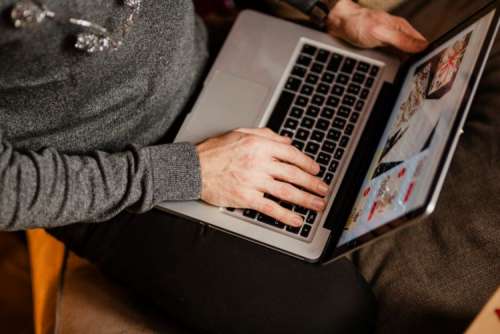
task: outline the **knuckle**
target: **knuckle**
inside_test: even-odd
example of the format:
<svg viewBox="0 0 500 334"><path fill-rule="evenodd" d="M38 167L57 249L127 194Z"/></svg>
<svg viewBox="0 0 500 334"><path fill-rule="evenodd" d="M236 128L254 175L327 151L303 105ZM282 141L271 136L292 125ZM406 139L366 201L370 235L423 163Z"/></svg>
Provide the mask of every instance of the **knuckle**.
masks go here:
<svg viewBox="0 0 500 334"><path fill-rule="evenodd" d="M260 209L260 211L270 216L274 215L275 213L275 208L273 203L269 202L265 201L267 202L262 203Z"/></svg>
<svg viewBox="0 0 500 334"><path fill-rule="evenodd" d="M284 184L277 187L277 196L281 198L282 199L286 199L291 197L292 193L292 192L289 186Z"/></svg>

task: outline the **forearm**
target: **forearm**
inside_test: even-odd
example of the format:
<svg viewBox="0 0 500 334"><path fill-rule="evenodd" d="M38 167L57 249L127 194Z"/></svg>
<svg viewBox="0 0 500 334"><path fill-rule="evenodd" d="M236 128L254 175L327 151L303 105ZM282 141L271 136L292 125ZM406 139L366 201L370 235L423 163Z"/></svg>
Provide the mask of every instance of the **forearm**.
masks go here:
<svg viewBox="0 0 500 334"><path fill-rule="evenodd" d="M139 212L147 211L160 202L171 200L187 200L199 198L201 185L198 158L194 147L190 144L176 144L139 148L133 147L124 152L113 154L97 151L84 156L64 155L53 149L45 149L40 152L18 152L8 142L2 142L0 134L0 230L17 230L38 227L54 227L79 222L94 222L105 221L127 208Z"/></svg>

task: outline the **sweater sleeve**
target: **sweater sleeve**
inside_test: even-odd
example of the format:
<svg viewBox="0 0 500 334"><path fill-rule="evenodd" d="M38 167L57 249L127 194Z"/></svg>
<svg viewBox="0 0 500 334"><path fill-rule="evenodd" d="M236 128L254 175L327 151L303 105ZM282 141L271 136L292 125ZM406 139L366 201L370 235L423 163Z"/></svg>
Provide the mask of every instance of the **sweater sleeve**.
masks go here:
<svg viewBox="0 0 500 334"><path fill-rule="evenodd" d="M111 154L100 151L96 151L85 155L65 155L49 147L38 152L17 150L8 142L4 140L0 130L0 230L18 230L39 227L55 227L78 222L96 222L108 220L126 208L136 212L145 212L163 201L178 200L191 200L199 198L201 189L200 164L194 145L187 143L178 143L140 148L133 146L123 152Z"/></svg>

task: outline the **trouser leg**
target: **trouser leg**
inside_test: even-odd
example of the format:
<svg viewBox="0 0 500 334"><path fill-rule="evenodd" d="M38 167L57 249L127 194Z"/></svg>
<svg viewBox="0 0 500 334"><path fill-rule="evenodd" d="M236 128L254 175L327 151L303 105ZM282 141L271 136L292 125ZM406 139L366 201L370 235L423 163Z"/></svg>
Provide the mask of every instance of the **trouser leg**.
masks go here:
<svg viewBox="0 0 500 334"><path fill-rule="evenodd" d="M327 266L312 265L249 242L159 211L155 210L143 215L133 215L125 213L107 223L92 225L76 225L51 231L79 254L92 260L103 271L140 294L154 300L168 316L201 332L216 333L354 333L369 332L374 321L374 300L368 287L349 261L342 260Z"/></svg>

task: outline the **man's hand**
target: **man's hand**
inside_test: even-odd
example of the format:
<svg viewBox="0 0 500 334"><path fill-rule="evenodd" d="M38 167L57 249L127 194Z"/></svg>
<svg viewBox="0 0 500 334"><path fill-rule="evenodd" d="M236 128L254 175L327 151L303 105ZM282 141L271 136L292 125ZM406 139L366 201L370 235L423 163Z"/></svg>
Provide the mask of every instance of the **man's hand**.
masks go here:
<svg viewBox="0 0 500 334"><path fill-rule="evenodd" d="M212 205L237 208L250 208L270 216L279 221L292 226L300 226L304 222L300 216L284 208L270 199L264 198L265 193L285 201L318 211L322 211L326 204L324 199L311 193L325 196L328 191L328 186L316 176L320 168L317 163L290 144L290 139L280 136L268 129L239 129L224 135L206 140L197 146L201 166L202 184L201 199ZM303 192L298 187L308 190Z"/></svg>
<svg viewBox="0 0 500 334"><path fill-rule="evenodd" d="M425 38L403 18L390 15L384 11L368 9L360 6L350 0L340 0L330 12L327 21L327 31L333 36L341 38L359 47L366 48L371 48L385 46L392 46L406 52L414 53L424 50L428 44Z"/></svg>

